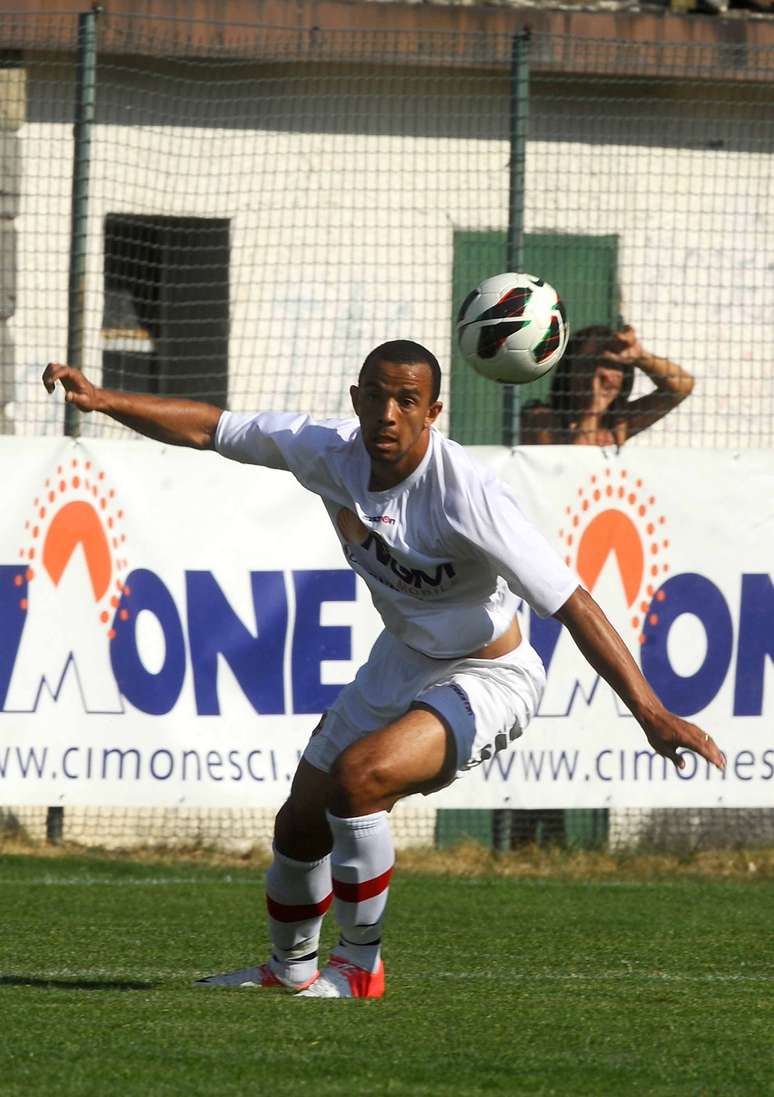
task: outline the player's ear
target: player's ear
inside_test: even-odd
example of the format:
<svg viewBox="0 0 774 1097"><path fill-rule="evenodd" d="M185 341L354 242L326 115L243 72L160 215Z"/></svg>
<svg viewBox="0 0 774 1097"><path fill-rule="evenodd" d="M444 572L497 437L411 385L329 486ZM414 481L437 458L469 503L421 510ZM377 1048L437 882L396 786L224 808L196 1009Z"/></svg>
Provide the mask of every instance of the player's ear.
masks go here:
<svg viewBox="0 0 774 1097"><path fill-rule="evenodd" d="M443 405L441 401L435 401L428 409L425 419L425 423L427 426L431 426L439 416L443 408Z"/></svg>
<svg viewBox="0 0 774 1097"><path fill-rule="evenodd" d="M359 389L357 385L351 385L350 388L350 396L353 408L356 414L359 414L358 405Z"/></svg>

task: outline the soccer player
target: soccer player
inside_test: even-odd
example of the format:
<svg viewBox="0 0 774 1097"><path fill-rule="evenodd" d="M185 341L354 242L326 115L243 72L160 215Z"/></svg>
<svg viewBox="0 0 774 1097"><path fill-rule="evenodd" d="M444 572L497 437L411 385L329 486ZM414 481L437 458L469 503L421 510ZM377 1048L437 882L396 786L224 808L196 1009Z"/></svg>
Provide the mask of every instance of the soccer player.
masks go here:
<svg viewBox="0 0 774 1097"><path fill-rule="evenodd" d="M265 879L272 956L265 963L202 980L205 984L289 989L305 997L380 997L385 989L380 942L394 854L387 814L401 797L440 789L522 735L539 704L546 676L537 652L522 638L515 612L519 599L562 622L594 669L612 686L638 721L653 749L682 769L679 748L691 749L721 769L725 759L709 735L664 708L601 609L521 512L511 490L433 427L439 414L440 368L434 356L419 344L398 339L375 348L366 358L351 394L356 419L319 422L299 413L232 413L198 402L97 389L75 368L49 363L42 378L49 393L61 382L66 400L84 412L100 411L139 432L165 443L214 450L232 459L290 471L302 485L321 497L349 565L365 581L385 626L367 660L314 730L275 822L274 859ZM317 961L322 919L332 903L341 937L322 972Z"/></svg>

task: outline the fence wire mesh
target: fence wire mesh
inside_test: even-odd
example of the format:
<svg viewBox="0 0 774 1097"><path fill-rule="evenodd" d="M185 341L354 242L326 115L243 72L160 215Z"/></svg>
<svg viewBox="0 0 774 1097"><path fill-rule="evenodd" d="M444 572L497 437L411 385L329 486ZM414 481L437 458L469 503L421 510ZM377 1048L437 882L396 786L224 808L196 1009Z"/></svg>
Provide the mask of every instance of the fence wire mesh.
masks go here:
<svg viewBox="0 0 774 1097"><path fill-rule="evenodd" d="M504 851L530 846L606 850L612 853L663 851L683 855L709 850L766 847L774 846L774 810L733 808L689 809L542 810L510 812L507 843L501 840L502 812L479 809L434 809L431 798L418 807L415 802L400 802L391 814L391 828L397 849L450 847L468 840ZM0 807L0 838L35 844L52 841L105 849L124 850L151 848L173 850L212 849L242 855L254 851L271 851L274 813L271 809L68 807L60 816L43 807L5 807Z"/></svg>
<svg viewBox="0 0 774 1097"><path fill-rule="evenodd" d="M337 34L324 62L281 32L266 27L255 57L239 53L239 28L231 28L232 47L185 57L164 54L165 26L113 15L98 24L95 119L90 146L82 365L91 376L116 387L178 393L243 407L307 408L322 416L346 413L348 384L370 346L401 333L433 347L447 367L445 427L465 441L499 442L498 390L467 375L455 353L452 322L461 296L481 277L504 269L508 225L511 95L508 40L487 40L473 56L500 59L500 65L478 69L444 36L429 36L420 65L397 36L380 43L366 33ZM535 36L529 47L530 80L524 194L524 263L558 285L575 332L591 324L632 324L646 350L689 373L696 383L688 400L635 441L646 445L769 446L774 429L772 282L772 177L774 50L748 60L745 79L719 79L717 55L701 46L673 61L669 51L592 41L571 43ZM25 49L17 67L5 70L6 117L20 124L4 133L6 274L4 384L5 430L36 434L61 432L61 407L46 399L38 378L46 360L66 357L76 68L72 19L61 21L62 51ZM84 436L116 434L121 428L93 418L82 423ZM522 391L525 402L550 402L549 381ZM653 389L645 369L633 369L633 398ZM132 54L107 54L101 39L131 43ZM548 63L555 55L569 60L566 74Z"/></svg>
<svg viewBox="0 0 774 1097"><path fill-rule="evenodd" d="M410 337L434 349L445 367L443 429L465 443L501 442L502 392L472 375L456 352L452 324L461 300L478 280L505 268L512 190L513 110L525 112L522 263L558 286L575 332L595 324L610 332L631 324L644 351L622 375L632 401L673 382L688 397L630 444L729 448L774 446L774 294L772 181L774 50L658 46L534 35L528 45L528 100L515 103L510 36L329 32L317 37L273 27L189 23L185 42L174 23L113 14L97 21L95 112L88 155L88 202L76 223L85 264L79 319L83 369L108 387L189 396L237 409L305 409L320 417L347 414L349 386L369 348L388 338ZM39 436L63 433L62 404L46 397L39 379L46 361L65 359L72 326L72 207L78 16L4 16L0 24L6 55L0 74L0 432ZM672 845L772 841L770 814L759 812L566 812L515 814L511 840ZM197 839L209 844L267 840L268 822L261 813L79 811L68 812L63 836L94 844ZM568 441L588 411L588 384L552 390L552 377L521 390L523 442ZM492 813L435 813L398 813L405 841L440 842L465 833L490 841ZM0 817L7 829L46 830L45 812L8 808ZM78 424L85 437L118 437L125 428L87 415ZM603 335L574 345L579 372L606 346Z"/></svg>

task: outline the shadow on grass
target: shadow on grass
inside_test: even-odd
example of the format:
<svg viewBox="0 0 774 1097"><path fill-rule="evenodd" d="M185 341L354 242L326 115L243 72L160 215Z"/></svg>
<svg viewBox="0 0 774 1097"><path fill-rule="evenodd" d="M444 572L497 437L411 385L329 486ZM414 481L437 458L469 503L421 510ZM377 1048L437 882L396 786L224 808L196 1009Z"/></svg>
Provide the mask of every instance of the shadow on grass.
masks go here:
<svg viewBox="0 0 774 1097"><path fill-rule="evenodd" d="M59 978L51 977L41 978L22 975L6 974L0 976L0 986L25 986L37 988L75 990L116 990L123 991L146 990L155 988L159 984L151 982L120 979L99 979Z"/></svg>

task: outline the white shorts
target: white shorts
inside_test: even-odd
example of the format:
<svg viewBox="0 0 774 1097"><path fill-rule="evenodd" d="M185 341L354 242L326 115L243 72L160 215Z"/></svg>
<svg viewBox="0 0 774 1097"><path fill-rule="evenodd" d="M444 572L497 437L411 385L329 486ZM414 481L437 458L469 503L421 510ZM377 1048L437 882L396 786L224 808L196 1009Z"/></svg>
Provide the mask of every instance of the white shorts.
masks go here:
<svg viewBox="0 0 774 1097"><path fill-rule="evenodd" d="M540 702L546 679L544 667L536 651L525 640L513 651L497 659L436 659L418 653L384 630L375 643L366 663L360 668L353 682L344 688L312 734L303 756L311 765L327 773L340 753L354 742L405 714L416 701L438 712L456 740L458 771L467 770L490 758L523 733Z"/></svg>

